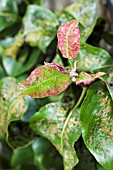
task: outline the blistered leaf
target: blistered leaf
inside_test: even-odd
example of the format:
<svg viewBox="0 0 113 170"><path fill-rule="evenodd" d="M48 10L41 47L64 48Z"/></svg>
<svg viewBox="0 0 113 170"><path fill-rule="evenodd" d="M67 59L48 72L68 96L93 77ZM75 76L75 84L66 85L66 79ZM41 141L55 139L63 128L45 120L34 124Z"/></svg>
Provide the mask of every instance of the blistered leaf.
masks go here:
<svg viewBox="0 0 113 170"><path fill-rule="evenodd" d="M113 65L109 65L108 67L104 67L100 69L94 70L97 71L103 71L107 74L104 75L104 81L105 79L104 83L105 82L111 96L111 97L113 101Z"/></svg>
<svg viewBox="0 0 113 170"><path fill-rule="evenodd" d="M95 74L91 74L84 72L80 72L77 78L76 79L76 83L75 81L76 85L77 85L81 84L88 85L90 84L100 77L106 74L103 72L98 72Z"/></svg>
<svg viewBox="0 0 113 170"><path fill-rule="evenodd" d="M74 16L73 16L68 12L64 10L62 11L56 11L56 14L59 20L60 24L61 25L65 23L75 19Z"/></svg>
<svg viewBox="0 0 113 170"><path fill-rule="evenodd" d="M58 40L58 46L63 56L63 57L71 59L75 58L78 54L79 49L80 45L80 34L78 26L78 21L74 20L73 20L69 22L67 22L61 26L60 27L58 30L57 34Z"/></svg>
<svg viewBox="0 0 113 170"><path fill-rule="evenodd" d="M14 23L16 22L17 18L18 9L17 6L17 2L12 0L1 0L0 3L0 31L1 31L10 26Z"/></svg>
<svg viewBox="0 0 113 170"><path fill-rule="evenodd" d="M107 170L112 170L113 166L113 151L112 153L113 147L113 102L105 84L104 83L99 81L100 82L96 82L92 85L90 87L88 91L85 99L83 103L82 104L80 113L82 128L82 135L85 143L87 147L91 152L99 163Z"/></svg>
<svg viewBox="0 0 113 170"><path fill-rule="evenodd" d="M19 31L18 33L12 40L8 45L7 47L3 49L2 54L4 56L13 57L11 58L16 58L18 52L20 47L23 45L24 41L24 37L22 33L22 31Z"/></svg>
<svg viewBox="0 0 113 170"><path fill-rule="evenodd" d="M96 19L97 19L96 15L97 1L98 0L89 0L85 1L83 0L77 0L76 2L66 8L65 10L73 16L84 26L84 30L82 30L81 35L81 39L84 41L86 41L89 36L91 33L93 29L96 24Z"/></svg>
<svg viewBox="0 0 113 170"><path fill-rule="evenodd" d="M0 125L0 137L1 139L4 138L9 124L12 121L17 120L24 114L27 109L27 104L26 100L22 97L18 97L17 92L17 83L16 79L9 77L5 78L0 81L0 118L1 116Z"/></svg>
<svg viewBox="0 0 113 170"><path fill-rule="evenodd" d="M35 5L28 5L27 10L23 19L23 23L24 29L23 33L25 36L25 41L29 43L33 46L38 46L44 53L46 50L46 49L54 38L55 38L57 30L58 22L58 21L54 13L53 13L49 10L45 8Z"/></svg>
<svg viewBox="0 0 113 170"><path fill-rule="evenodd" d="M66 89L70 83L70 79L69 75L66 71L66 69L62 66L58 64L52 63L47 64L46 62L46 65L42 66L39 67L34 70L27 79L19 83L19 90L22 95L28 95L34 98L36 97L39 98L43 98L43 97L56 95L60 93Z"/></svg>
<svg viewBox="0 0 113 170"><path fill-rule="evenodd" d="M74 64L75 60L77 61L77 70L82 71L86 71L93 72L93 70L107 66L109 64L113 63L113 61L111 57L108 52L103 49L91 46L92 45L82 43L80 47L80 50L78 55L76 59L70 61Z"/></svg>
<svg viewBox="0 0 113 170"><path fill-rule="evenodd" d="M34 131L50 140L59 152L63 157L65 170L71 169L77 164L78 160L76 153L74 149L74 142L77 141L81 133L81 130L79 118L79 113L77 112L73 114L68 122L63 135L63 148L61 149L61 136L65 121L66 121L67 114L68 108L65 104L59 103L51 103L41 108L31 119L31 127L32 127Z"/></svg>

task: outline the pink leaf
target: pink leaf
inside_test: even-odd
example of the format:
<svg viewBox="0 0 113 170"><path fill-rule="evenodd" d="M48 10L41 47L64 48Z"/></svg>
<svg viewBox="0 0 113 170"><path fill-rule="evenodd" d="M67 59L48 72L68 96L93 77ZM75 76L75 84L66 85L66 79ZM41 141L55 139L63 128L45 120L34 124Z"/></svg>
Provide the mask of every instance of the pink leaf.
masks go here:
<svg viewBox="0 0 113 170"><path fill-rule="evenodd" d="M91 84L93 82L98 78L105 74L104 72L98 72L95 74L91 74L84 72L80 72L78 77L76 79L76 85L82 84L87 85Z"/></svg>
<svg viewBox="0 0 113 170"><path fill-rule="evenodd" d="M69 22L67 22L61 26L60 27L58 30L57 34L58 40L58 45L61 52L64 58L68 58L71 59L75 58L78 54L78 53L80 46L80 32L78 26L78 21L74 20L73 20Z"/></svg>
<svg viewBox="0 0 113 170"><path fill-rule="evenodd" d="M34 98L42 98L48 96L52 96L57 95L66 89L70 83L70 77L65 68L62 66L58 64L54 63L45 63L45 65L39 67L34 70L26 80L20 82L18 86L19 86L19 92L23 95L28 95Z"/></svg>

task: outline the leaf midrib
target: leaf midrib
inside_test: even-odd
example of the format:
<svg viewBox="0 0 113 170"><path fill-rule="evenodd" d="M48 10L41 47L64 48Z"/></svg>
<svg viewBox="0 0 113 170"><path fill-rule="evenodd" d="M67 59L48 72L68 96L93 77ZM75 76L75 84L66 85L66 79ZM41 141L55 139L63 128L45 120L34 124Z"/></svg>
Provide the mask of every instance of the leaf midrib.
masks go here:
<svg viewBox="0 0 113 170"><path fill-rule="evenodd" d="M27 91L31 91L33 89L38 88L38 86L43 86L43 84L48 82L52 80L53 78L53 80L59 77L62 77L64 75L69 75L67 74L61 74L56 76L55 76L42 82L37 84L32 87L28 88L22 92L23 94L27 92Z"/></svg>

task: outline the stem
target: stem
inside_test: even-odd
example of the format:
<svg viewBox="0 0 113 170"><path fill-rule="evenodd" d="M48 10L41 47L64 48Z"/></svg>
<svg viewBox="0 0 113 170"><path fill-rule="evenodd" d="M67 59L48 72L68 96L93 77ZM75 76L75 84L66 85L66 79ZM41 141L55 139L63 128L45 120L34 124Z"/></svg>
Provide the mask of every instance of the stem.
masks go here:
<svg viewBox="0 0 113 170"><path fill-rule="evenodd" d="M72 68L73 66L70 60L68 60L69 63Z"/></svg>
<svg viewBox="0 0 113 170"><path fill-rule="evenodd" d="M85 88L84 86L80 97L78 101L67 117L67 118L64 124L61 136L61 153L63 153L63 138L64 132L68 123L70 119L70 118L75 111L78 106L79 106L83 99L86 93L87 89L86 85Z"/></svg>

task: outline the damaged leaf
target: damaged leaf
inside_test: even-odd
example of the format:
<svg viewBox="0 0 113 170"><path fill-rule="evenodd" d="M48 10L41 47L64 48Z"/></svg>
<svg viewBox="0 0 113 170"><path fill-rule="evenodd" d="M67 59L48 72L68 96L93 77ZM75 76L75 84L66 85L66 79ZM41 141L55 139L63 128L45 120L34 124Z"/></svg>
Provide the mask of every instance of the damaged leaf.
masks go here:
<svg viewBox="0 0 113 170"><path fill-rule="evenodd" d="M82 135L85 143L87 147L94 156L99 163L107 170L112 170L113 168L113 151L112 153L113 147L113 102L105 84L104 83L99 81L100 82L96 82L92 85L90 87L88 91L85 99L83 103L82 104L80 113L82 129Z"/></svg>
<svg viewBox="0 0 113 170"><path fill-rule="evenodd" d="M66 89L70 83L70 78L68 73L67 73L65 68L59 64L51 63L45 63L46 65L41 66L35 69L30 75L27 79L19 83L19 92L23 95L29 95L30 97L37 98L43 98L43 97L56 95L60 93Z"/></svg>
<svg viewBox="0 0 113 170"><path fill-rule="evenodd" d="M17 120L22 117L22 116L25 112L27 109L27 104L26 100L22 97L17 95L17 82L15 78L8 77L3 79L0 82L0 119L1 117L0 122L0 139L4 138L9 124L10 124L11 121Z"/></svg>
<svg viewBox="0 0 113 170"><path fill-rule="evenodd" d="M56 102L58 103L52 103L48 104L40 109L31 119L31 125L32 129L42 136L43 136L50 140L59 152L63 157L64 161L64 169L66 170L71 169L78 163L78 159L76 155L76 153L74 149L74 142L77 141L81 133L81 128L80 124L79 113L78 111L72 115L66 126L65 131L63 137L63 151L62 153L61 144L61 136L64 124L66 120L67 116L68 109L67 105L60 103Z"/></svg>
<svg viewBox="0 0 113 170"><path fill-rule="evenodd" d="M78 26L78 21L74 20L73 20L69 22L67 22L61 26L60 27L58 30L57 34L58 40L58 46L63 56L64 57L70 59L71 59L75 58L78 54L79 49L80 45L80 32Z"/></svg>
<svg viewBox="0 0 113 170"><path fill-rule="evenodd" d="M44 52L46 52L46 49L50 44L55 37L57 32L58 21L57 18L53 12L47 9L37 5L28 5L27 10L23 19L23 23L24 29L23 33L25 36L25 40L28 44L29 42L31 46L37 46Z"/></svg>
<svg viewBox="0 0 113 170"><path fill-rule="evenodd" d="M95 74L91 74L84 72L80 72L77 78L76 79L76 85L82 84L87 85L91 84L93 82L100 77L106 74L103 72L98 72Z"/></svg>

